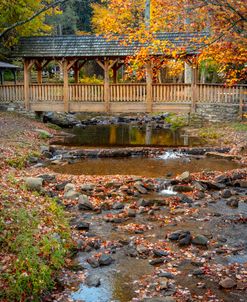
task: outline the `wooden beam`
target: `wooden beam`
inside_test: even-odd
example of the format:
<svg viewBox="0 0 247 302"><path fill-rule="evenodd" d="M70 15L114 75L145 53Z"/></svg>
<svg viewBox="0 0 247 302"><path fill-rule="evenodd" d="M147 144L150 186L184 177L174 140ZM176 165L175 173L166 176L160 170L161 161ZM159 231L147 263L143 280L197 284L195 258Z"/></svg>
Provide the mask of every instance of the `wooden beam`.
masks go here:
<svg viewBox="0 0 247 302"><path fill-rule="evenodd" d="M114 61L110 63L109 68L110 70L116 63L117 65L118 59L114 60Z"/></svg>
<svg viewBox="0 0 247 302"><path fill-rule="evenodd" d="M104 70L105 70L105 66L104 63L103 63L99 60L97 59L96 61L100 67Z"/></svg>
<svg viewBox="0 0 247 302"><path fill-rule="evenodd" d="M30 109L29 86L29 81L30 77L29 72L30 61L28 59L24 59L24 101L26 110L28 110Z"/></svg>
<svg viewBox="0 0 247 302"><path fill-rule="evenodd" d="M149 114L150 113L152 112L153 103L152 94L152 85L153 73L151 61L148 61L146 65L146 110Z"/></svg>
<svg viewBox="0 0 247 302"><path fill-rule="evenodd" d="M67 59L64 59L63 64L63 94L64 108L64 112L69 112L69 93L68 76L68 63Z"/></svg>
<svg viewBox="0 0 247 302"><path fill-rule="evenodd" d="M70 62L68 60L68 67L67 65L68 72L69 70L78 60L79 59L75 59Z"/></svg>
<svg viewBox="0 0 247 302"><path fill-rule="evenodd" d="M196 104L198 96L198 88L197 84L198 80L198 67L194 65L192 68L192 75L191 92L191 113L194 113L196 110Z"/></svg>
<svg viewBox="0 0 247 302"><path fill-rule="evenodd" d="M50 60L47 59L43 65L42 68L44 68L53 60L48 59Z"/></svg>
<svg viewBox="0 0 247 302"><path fill-rule="evenodd" d="M37 82L38 84L42 84L42 70L43 60L35 60L33 61L36 67L37 71Z"/></svg>
<svg viewBox="0 0 247 302"><path fill-rule="evenodd" d="M79 83L79 73L81 69L84 65L86 62L86 60L82 61L79 65L79 60L78 60L74 63L73 67L74 73L74 77L75 83Z"/></svg>
<svg viewBox="0 0 247 302"><path fill-rule="evenodd" d="M84 66L87 61L88 60L86 60L82 61L82 62L78 64L78 70L80 71L83 66Z"/></svg>
<svg viewBox="0 0 247 302"><path fill-rule="evenodd" d="M110 63L108 59L105 59L104 62L104 97L105 107L105 111L108 112L110 111L110 80L109 71Z"/></svg>
<svg viewBox="0 0 247 302"><path fill-rule="evenodd" d="M113 83L117 83L117 72L119 68L118 66L119 62L118 58L117 60L113 61L111 65L110 64L110 68L114 69L113 70Z"/></svg>

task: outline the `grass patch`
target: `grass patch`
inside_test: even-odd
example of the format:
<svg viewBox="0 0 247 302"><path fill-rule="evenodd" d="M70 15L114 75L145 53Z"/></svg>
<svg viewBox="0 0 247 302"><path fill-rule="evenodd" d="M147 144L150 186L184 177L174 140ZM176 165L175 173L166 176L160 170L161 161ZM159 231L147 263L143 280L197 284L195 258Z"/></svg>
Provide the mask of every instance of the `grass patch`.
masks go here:
<svg viewBox="0 0 247 302"><path fill-rule="evenodd" d="M1 252L8 257L5 266L7 267L0 277L0 284L4 285L5 291L0 293L0 299L5 299L8 301L40 301L40 296L43 292L51 289L54 285L54 280L55 272L63 266L66 254L71 246L70 229L63 209L57 204L56 200L46 197L26 197L21 204L13 207L12 203L6 202L0 212L0 244ZM33 200L37 200L37 205L33 204Z"/></svg>
<svg viewBox="0 0 247 302"><path fill-rule="evenodd" d="M208 128L201 128L198 133L199 137L205 139L205 140L210 139L218 139L220 136L220 134L212 127Z"/></svg>
<svg viewBox="0 0 247 302"><path fill-rule="evenodd" d="M21 169L25 168L28 162L28 161L31 157L35 157L40 158L41 154L40 153L36 151L32 151L27 154L23 156L23 155L18 154L15 156L11 158L8 158L5 160L8 165L12 167L17 169Z"/></svg>
<svg viewBox="0 0 247 302"><path fill-rule="evenodd" d="M239 131L246 132L247 130L247 123L241 123L239 122L237 123L238 122L232 124L232 128L237 131Z"/></svg>
<svg viewBox="0 0 247 302"><path fill-rule="evenodd" d="M47 134L42 132L43 133L39 133L39 139L46 140L47 140L51 137Z"/></svg>
<svg viewBox="0 0 247 302"><path fill-rule="evenodd" d="M61 130L63 129L59 126L55 124L49 123L47 123L46 126L51 129L59 131L60 130Z"/></svg>

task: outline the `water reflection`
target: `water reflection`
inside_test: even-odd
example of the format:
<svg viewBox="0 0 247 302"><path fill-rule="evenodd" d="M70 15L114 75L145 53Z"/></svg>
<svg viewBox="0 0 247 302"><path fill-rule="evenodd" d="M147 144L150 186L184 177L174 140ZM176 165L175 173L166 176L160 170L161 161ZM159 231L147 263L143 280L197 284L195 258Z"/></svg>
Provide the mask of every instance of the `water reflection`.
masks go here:
<svg viewBox="0 0 247 302"><path fill-rule="evenodd" d="M70 136L63 138L65 139L59 143L61 144L75 146L137 146L168 146L172 147L181 146L193 146L198 145L202 142L197 138L192 138L184 135L183 131L179 130L175 131L168 129L156 129L152 127L152 125L139 126L135 125L91 125L84 128L75 128L69 131L75 136L71 137Z"/></svg>

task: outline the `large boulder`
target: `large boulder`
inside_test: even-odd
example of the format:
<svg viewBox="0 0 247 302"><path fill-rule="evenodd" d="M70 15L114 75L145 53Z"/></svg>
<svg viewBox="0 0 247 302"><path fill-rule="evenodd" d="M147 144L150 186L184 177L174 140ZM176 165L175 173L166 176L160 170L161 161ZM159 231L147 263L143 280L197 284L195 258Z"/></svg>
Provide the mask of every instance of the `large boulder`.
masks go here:
<svg viewBox="0 0 247 302"><path fill-rule="evenodd" d="M25 179L26 185L28 189L29 190L33 191L37 191L40 192L42 188L43 183L43 179L39 177L29 177Z"/></svg>
<svg viewBox="0 0 247 302"><path fill-rule="evenodd" d="M207 246L208 242L208 238L203 235L197 235L192 239L192 243L196 245L198 245Z"/></svg>
<svg viewBox="0 0 247 302"><path fill-rule="evenodd" d="M186 171L184 172L176 178L182 182L187 182L191 181L191 176L189 171Z"/></svg>
<svg viewBox="0 0 247 302"><path fill-rule="evenodd" d="M94 208L93 204L90 202L87 195L79 195L78 205L78 209L81 210L93 210Z"/></svg>
<svg viewBox="0 0 247 302"><path fill-rule="evenodd" d="M73 190L68 190L70 191L65 192L64 197L65 199L69 199L74 200L78 198L80 194L77 192Z"/></svg>
<svg viewBox="0 0 247 302"><path fill-rule="evenodd" d="M64 191L66 192L71 191L75 191L76 190L75 185L71 183L67 183L64 187Z"/></svg>
<svg viewBox="0 0 247 302"><path fill-rule="evenodd" d="M97 287L101 284L100 279L98 276L92 275L88 275L90 276L87 276L85 280L85 284L89 287Z"/></svg>
<svg viewBox="0 0 247 302"><path fill-rule="evenodd" d="M225 289L230 289L236 286L237 285L236 281L231 278L228 277L223 279L219 282L220 287L224 288Z"/></svg>

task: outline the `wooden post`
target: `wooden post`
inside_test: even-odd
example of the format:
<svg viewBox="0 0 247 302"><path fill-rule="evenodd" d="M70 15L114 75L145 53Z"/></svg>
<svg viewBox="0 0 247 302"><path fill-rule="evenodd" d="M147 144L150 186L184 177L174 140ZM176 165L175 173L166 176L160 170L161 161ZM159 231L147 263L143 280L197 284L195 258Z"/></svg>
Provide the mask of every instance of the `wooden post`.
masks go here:
<svg viewBox="0 0 247 302"><path fill-rule="evenodd" d="M64 59L63 64L63 94L64 108L64 112L69 112L69 93L68 76L68 60L66 59Z"/></svg>
<svg viewBox="0 0 247 302"><path fill-rule="evenodd" d="M109 59L105 59L104 62L104 94L105 107L105 111L108 112L110 111L110 84L109 67Z"/></svg>
<svg viewBox="0 0 247 302"><path fill-rule="evenodd" d="M191 113L195 113L196 109L196 104L198 96L198 89L197 85L198 75L198 68L197 66L193 66L192 72L192 76L191 91Z"/></svg>
<svg viewBox="0 0 247 302"><path fill-rule="evenodd" d="M117 83L118 81L118 76L117 78L118 74L118 70L125 64L122 62L117 61L112 67L113 71L113 83Z"/></svg>
<svg viewBox="0 0 247 302"><path fill-rule="evenodd" d="M146 111L149 113L153 112L152 111L152 105L153 101L152 96L152 79L153 75L151 61L149 61L146 65L146 98Z"/></svg>
<svg viewBox="0 0 247 302"><path fill-rule="evenodd" d="M42 84L42 60L35 60L35 64L37 71L37 82L38 84Z"/></svg>
<svg viewBox="0 0 247 302"><path fill-rule="evenodd" d="M104 71L104 94L105 110L106 112L110 112L110 80L109 71L117 62L117 60L114 61L110 63L110 60L108 59L104 59L104 63L103 64L100 60L96 60L97 63L101 66Z"/></svg>
<svg viewBox="0 0 247 302"><path fill-rule="evenodd" d="M29 70L30 61L28 59L24 59L24 101L26 110L29 110L30 108L30 104L29 87L29 83L30 79Z"/></svg>
<svg viewBox="0 0 247 302"><path fill-rule="evenodd" d="M243 109L244 105L243 94L243 87L241 86L239 90L239 117L241 122L243 119Z"/></svg>

